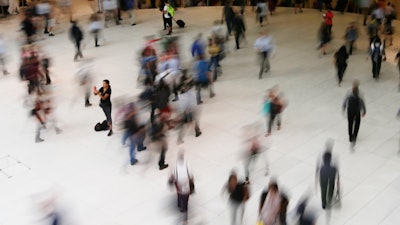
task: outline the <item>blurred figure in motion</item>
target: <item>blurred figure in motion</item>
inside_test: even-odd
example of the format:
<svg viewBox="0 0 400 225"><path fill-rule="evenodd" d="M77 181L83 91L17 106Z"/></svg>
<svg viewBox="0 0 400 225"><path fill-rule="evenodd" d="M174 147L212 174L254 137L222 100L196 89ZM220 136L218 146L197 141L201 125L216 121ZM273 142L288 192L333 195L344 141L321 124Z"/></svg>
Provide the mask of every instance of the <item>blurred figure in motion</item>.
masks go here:
<svg viewBox="0 0 400 225"><path fill-rule="evenodd" d="M199 137L202 133L199 127L199 111L196 106L196 93L194 89L194 83L192 79L183 76L180 89L181 93L181 99L179 102L179 109L177 123L178 132L178 136L177 143L182 145L185 127L193 122L195 130L195 137Z"/></svg>
<svg viewBox="0 0 400 225"><path fill-rule="evenodd" d="M110 99L111 97L111 88L109 80L105 79L104 81L103 79L103 84L101 88L98 91L95 85L92 93L100 97L100 106L102 109L106 117L107 122L109 127L109 131L108 136L110 136L113 134L112 125L112 115L111 117L112 104Z"/></svg>
<svg viewBox="0 0 400 225"><path fill-rule="evenodd" d="M366 113L366 109L364 101L359 92L359 82L360 81L356 80L353 82L353 86L351 91L352 92L348 94L344 102L342 107L343 109L343 114L346 109L347 109L348 128L349 139L350 143L351 141L352 147L354 147L357 140L358 131L360 126L361 116L364 117Z"/></svg>
<svg viewBox="0 0 400 225"><path fill-rule="evenodd" d="M230 1L226 1L224 6L223 8L223 12L221 20L221 25L224 21L224 19L227 27L226 39L229 39L230 34L231 36L232 24L233 20L235 15L232 7Z"/></svg>
<svg viewBox="0 0 400 225"><path fill-rule="evenodd" d="M316 176L316 186L320 184L321 191L322 209L326 209L331 207L335 188L335 182L336 186L337 193L339 193L340 187L340 179L337 166L332 163L332 155L333 141L329 139L326 144L326 149L322 157L322 163L320 162L317 163Z"/></svg>
<svg viewBox="0 0 400 225"><path fill-rule="evenodd" d="M48 85L50 85L52 81L51 80L50 75L50 71L49 69L51 65L51 61L50 58L47 53L42 46L37 46L38 55L41 65L41 69L43 74L44 73L45 84Z"/></svg>
<svg viewBox="0 0 400 225"><path fill-rule="evenodd" d="M194 77L196 85L197 95L197 104L199 104L203 103L203 102L201 98L201 89L204 88L209 88L209 95L212 99L215 95L213 88L213 80L209 71L208 70L208 62L205 60L204 55L200 55L193 65Z"/></svg>
<svg viewBox="0 0 400 225"><path fill-rule="evenodd" d="M277 219L279 218L279 224L284 225L286 225L287 224L286 219L287 207L289 203L289 199L288 198L284 193L280 192L279 194L280 198L279 209L279 213L278 211L279 216ZM268 188L262 192L260 199L259 208L258 212L260 216L265 204L269 192L271 189L273 194L274 193L274 189L279 190L277 182L275 180L271 180L269 183Z"/></svg>
<svg viewBox="0 0 400 225"><path fill-rule="evenodd" d="M34 42L35 41L36 27L33 22L33 18L34 10L29 8L24 11L24 18L21 23L21 30L24 31L24 32L26 36L26 44L30 44Z"/></svg>
<svg viewBox="0 0 400 225"><path fill-rule="evenodd" d="M188 206L189 196L194 193L194 179L193 174L190 169L186 160L183 152L180 152L174 169L171 173L169 180L169 184L175 186L177 194L177 205L179 209L184 215L183 221L186 225L188 218Z"/></svg>
<svg viewBox="0 0 400 225"><path fill-rule="evenodd" d="M257 162L257 158L259 158L259 156L263 151L263 147L260 142L259 137L260 137L257 126L252 124L247 126L243 129L245 150L246 150L246 157L244 167L245 165L245 171L246 181L249 182L250 180L249 178L250 174L251 166ZM267 174L268 172L268 165L266 165L267 169Z"/></svg>
<svg viewBox="0 0 400 225"><path fill-rule="evenodd" d="M244 38L245 36L245 30L246 30L243 19L243 16L237 13L235 13L235 16L232 23L232 27L234 32L236 47L236 49L240 49L240 38Z"/></svg>
<svg viewBox="0 0 400 225"><path fill-rule="evenodd" d="M268 129L266 136L270 136L271 134L273 124L275 120L276 118L277 120L277 130L281 130L281 114L285 108L287 104L286 100L284 100L283 96L279 91L279 90L278 86L274 86L269 92L270 104L269 116Z"/></svg>
<svg viewBox="0 0 400 225"><path fill-rule="evenodd" d="M269 34L267 30L263 30L260 37L256 39L254 46L254 47L257 51L260 57L260 64L259 79L261 79L264 71L267 72L270 70L270 65L269 58L273 55L275 54L275 44L273 38Z"/></svg>
<svg viewBox="0 0 400 225"><path fill-rule="evenodd" d="M322 55L326 55L326 49L327 45L331 40L331 33L328 26L325 21L323 23L322 21L318 32L319 43L318 50L319 48L321 52L319 53Z"/></svg>
<svg viewBox="0 0 400 225"><path fill-rule="evenodd" d="M229 202L231 206L231 225L237 225L242 224L245 208L245 204L247 200L248 200L250 196L249 189L248 184L249 186L249 182L244 182L238 181L238 178L236 172L232 171L230 175L227 183L223 190L227 191L229 194Z"/></svg>
<svg viewBox="0 0 400 225"><path fill-rule="evenodd" d="M70 21L74 20L72 18L72 0L58 0L60 11L61 9L61 14L64 16L68 16L68 21L72 22Z"/></svg>
<svg viewBox="0 0 400 225"><path fill-rule="evenodd" d="M159 170L162 170L168 167L169 165L165 163L165 159L166 153L168 149L168 144L166 134L167 131L173 128L171 124L170 115L168 112L160 112L160 114L155 116L153 120L151 122L151 129L152 141L155 142L160 149L160 155L158 163L159 167Z"/></svg>
<svg viewBox="0 0 400 225"><path fill-rule="evenodd" d="M335 64L337 71L338 84L340 87L344 74L344 73L347 67L347 60L349 56L347 52L346 48L343 44L335 54L334 57Z"/></svg>
<svg viewBox="0 0 400 225"><path fill-rule="evenodd" d="M77 23L77 21L72 21L72 27L71 27L69 32L70 38L73 42L75 44L76 52L74 57L74 61L78 61L78 57L83 58L83 56L81 50L81 41L82 41L84 36L82 31L79 27Z"/></svg>
<svg viewBox="0 0 400 225"><path fill-rule="evenodd" d="M93 34L95 43L95 47L99 47L100 46L98 43L99 35L102 30L104 26L103 21L102 23L101 17L97 14L99 13L93 13L90 17L89 32Z"/></svg>
<svg viewBox="0 0 400 225"><path fill-rule="evenodd" d="M135 151L136 147L138 152L148 149L143 144L145 137L146 132L144 124L140 124L138 118L138 110L134 104L130 103L125 106L124 107L124 124L126 131L125 129L124 135L122 141L124 145L127 138L128 139L129 137L130 143L129 151L130 159L130 164L133 165L137 163L138 161L136 157Z"/></svg>
<svg viewBox="0 0 400 225"><path fill-rule="evenodd" d="M353 50L355 41L357 40L358 36L358 30L356 22L351 22L346 29L345 34L345 39L347 43L348 47L348 54L351 55L352 55Z"/></svg>
<svg viewBox="0 0 400 225"><path fill-rule="evenodd" d="M311 212L307 208L309 204L309 200L306 196L305 198L300 199L298 204L295 209L296 210L296 214L298 218L298 220L297 224L300 225L316 225L317 218L315 214Z"/></svg>
<svg viewBox="0 0 400 225"><path fill-rule="evenodd" d="M20 69L20 76L22 80L27 81L28 81L28 93L29 95L34 94L38 94L43 93L42 82L44 76L40 69L40 63L37 50L35 46L31 46L27 45L29 46L24 46L22 49L22 63Z"/></svg>
<svg viewBox="0 0 400 225"><path fill-rule="evenodd" d="M35 117L37 119L38 123L36 132L35 141L37 143L45 141L40 136L41 131L42 129L46 129L50 126L54 127L56 134L57 134L61 133L61 129L58 127L57 122L54 111L54 107L51 98L50 94L48 91L43 94L37 96L36 99L35 105L31 112L31 115Z"/></svg>
<svg viewBox="0 0 400 225"><path fill-rule="evenodd" d="M105 22L107 28L107 21L111 18L113 18L115 21L116 25L118 25L120 24L118 14L118 4L117 0L103 0L102 6L103 5L105 21Z"/></svg>
<svg viewBox="0 0 400 225"><path fill-rule="evenodd" d="M94 63L90 60L86 61L82 61L76 75L77 75L78 80L79 84L82 89L84 93L85 99L85 107L89 107L93 105L90 102L90 96L91 90L93 83L93 73L92 69L93 65L91 64Z"/></svg>
<svg viewBox="0 0 400 225"><path fill-rule="evenodd" d="M264 19L266 20L268 12L268 6L265 0L261 0L257 2L256 10L257 18L260 25L262 28Z"/></svg>
<svg viewBox="0 0 400 225"><path fill-rule="evenodd" d="M2 34L0 34L0 64L2 67L3 75L7 75L10 73L7 71L6 62L6 49L4 41Z"/></svg>
<svg viewBox="0 0 400 225"><path fill-rule="evenodd" d="M204 42L202 38L202 33L199 33L196 37L192 45L191 49L191 53L193 58L196 59L205 54L205 49L206 47Z"/></svg>
<svg viewBox="0 0 400 225"><path fill-rule="evenodd" d="M217 44L217 39L214 37L213 37L209 39L208 52L210 56L209 71L213 70L213 80L216 81L218 77L218 70L220 51L220 45Z"/></svg>
<svg viewBox="0 0 400 225"><path fill-rule="evenodd" d="M279 192L278 185L275 181L271 181L269 185L267 191L262 192L259 208L259 212L260 222L261 220L264 225L272 225L276 223L276 221L278 221L280 217L280 213L282 198ZM286 215L286 210L285 213Z"/></svg>
<svg viewBox="0 0 400 225"><path fill-rule="evenodd" d="M367 23L367 18L370 12L371 0L360 0L359 3L360 10L363 15L363 26L366 26L367 25L366 21Z"/></svg>
<svg viewBox="0 0 400 225"><path fill-rule="evenodd" d="M372 68L372 74L374 79L377 80L379 79L382 61L386 60L385 51L384 45L382 43L380 38L378 36L376 39L375 37L370 45L369 54L371 56ZM368 56L367 59L368 61Z"/></svg>
<svg viewBox="0 0 400 225"><path fill-rule="evenodd" d="M379 38L379 27L380 25L378 23L375 15L371 15L371 19L369 23L368 22L367 31L369 37L370 43L371 45L374 40L374 39Z"/></svg>

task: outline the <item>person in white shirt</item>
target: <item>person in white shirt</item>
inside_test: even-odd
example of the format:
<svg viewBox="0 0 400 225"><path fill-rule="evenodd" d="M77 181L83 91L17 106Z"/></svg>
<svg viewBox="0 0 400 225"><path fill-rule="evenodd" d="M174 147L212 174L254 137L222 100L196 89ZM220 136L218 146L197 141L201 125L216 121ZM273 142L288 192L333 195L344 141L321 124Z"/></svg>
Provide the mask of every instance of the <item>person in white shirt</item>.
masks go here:
<svg viewBox="0 0 400 225"><path fill-rule="evenodd" d="M190 194L192 194L194 190L193 181L193 175L190 170L184 156L184 152L180 152L178 156L178 161L177 159L176 165L171 173L169 180L170 185L171 184L175 184L176 189L178 197L177 200L178 208L179 208L181 212L185 213L185 217L184 220L187 221L188 209L188 202Z"/></svg>
<svg viewBox="0 0 400 225"><path fill-rule="evenodd" d="M266 19L268 12L268 7L266 2L264 1L266 0L260 0L258 4L257 3L256 11L259 22L261 27L263 26L263 21L265 17Z"/></svg>
<svg viewBox="0 0 400 225"><path fill-rule="evenodd" d="M5 48L5 44L3 40L1 33L0 35L0 63L2 67L3 73L3 75L8 75L9 73L6 68L5 59L6 50Z"/></svg>
<svg viewBox="0 0 400 225"><path fill-rule="evenodd" d="M261 79L264 71L267 72L270 70L270 66L269 57L274 54L275 54L275 44L273 39L269 34L267 30L263 30L260 37L255 41L254 47L258 52L260 55L260 61L261 63L259 75L259 79Z"/></svg>

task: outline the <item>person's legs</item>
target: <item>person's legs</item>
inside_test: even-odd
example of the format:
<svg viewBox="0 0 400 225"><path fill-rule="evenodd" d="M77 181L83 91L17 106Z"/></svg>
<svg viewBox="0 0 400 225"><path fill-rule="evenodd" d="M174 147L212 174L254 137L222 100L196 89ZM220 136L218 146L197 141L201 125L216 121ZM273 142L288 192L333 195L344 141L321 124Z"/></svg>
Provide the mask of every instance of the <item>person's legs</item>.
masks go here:
<svg viewBox="0 0 400 225"><path fill-rule="evenodd" d="M271 113L270 116L268 126L268 134L271 134L272 126L276 116L276 114Z"/></svg>
<svg viewBox="0 0 400 225"><path fill-rule="evenodd" d="M378 59L376 63L376 78L379 78L381 66L382 61L382 57L378 57Z"/></svg>
<svg viewBox="0 0 400 225"><path fill-rule="evenodd" d="M132 134L127 130L129 129L125 129L125 131L123 133L121 141L122 139L122 145L125 145L126 144L126 140L131 137Z"/></svg>
<svg viewBox="0 0 400 225"><path fill-rule="evenodd" d="M202 88L200 83L196 85L196 95L197 103L198 105L202 103L201 96L201 88Z"/></svg>
<svg viewBox="0 0 400 225"><path fill-rule="evenodd" d="M240 33L236 32L235 33L235 37L236 49L240 49L240 45L239 47L240 42L239 44Z"/></svg>
<svg viewBox="0 0 400 225"><path fill-rule="evenodd" d="M130 145L129 149L130 157L130 164L133 165L137 162L135 155L136 155L136 145L134 135L131 135L129 136L130 140Z"/></svg>
<svg viewBox="0 0 400 225"><path fill-rule="evenodd" d="M135 20L134 9L132 9L128 10L128 11L130 19L131 25L136 25Z"/></svg>
<svg viewBox="0 0 400 225"><path fill-rule="evenodd" d="M360 125L360 118L361 120L359 113L357 116L356 114L354 119L355 121L353 135L353 140L356 141Z"/></svg>
<svg viewBox="0 0 400 225"><path fill-rule="evenodd" d="M231 200L230 202L231 206L231 225L237 225L237 215L240 204L240 203L235 202Z"/></svg>
<svg viewBox="0 0 400 225"><path fill-rule="evenodd" d="M329 179L328 183L327 187L328 185L327 197L326 195L327 201L328 202L326 202L328 206L331 206L333 194L334 192L335 183L333 182L336 180L332 179Z"/></svg>
<svg viewBox="0 0 400 225"><path fill-rule="evenodd" d="M39 123L37 126L35 138L35 142L37 143L45 141L44 140L44 138L43 140L40 136L41 129L42 129L44 128L42 124Z"/></svg>
<svg viewBox="0 0 400 225"><path fill-rule="evenodd" d="M5 57L2 55L0 55L0 64L2 67L3 75L8 75L9 73L6 68Z"/></svg>
<svg viewBox="0 0 400 225"><path fill-rule="evenodd" d="M350 113L349 112L347 117L348 121L348 127L349 141L352 142L353 142L354 138L353 130L353 126L355 121L355 115Z"/></svg>
<svg viewBox="0 0 400 225"><path fill-rule="evenodd" d="M99 46L98 41L99 29L98 31L97 29L93 31L94 38L95 42L95 47L98 47Z"/></svg>
<svg viewBox="0 0 400 225"><path fill-rule="evenodd" d="M376 63L372 57L372 70L373 78L376 78L377 76L377 61Z"/></svg>
<svg viewBox="0 0 400 225"><path fill-rule="evenodd" d="M263 78L262 77L262 75L264 71L266 58L267 58L267 52L261 52L260 55L260 64L259 79Z"/></svg>
<svg viewBox="0 0 400 225"><path fill-rule="evenodd" d="M322 208L325 209L327 204L327 193L328 183L329 182L323 181L320 180L321 196L322 204Z"/></svg>
<svg viewBox="0 0 400 225"><path fill-rule="evenodd" d="M165 164L165 157L167 149L167 144L165 138L162 138L161 143L161 151L159 161L158 163L159 167L160 170L164 169L168 167L168 164Z"/></svg>
<svg viewBox="0 0 400 225"><path fill-rule="evenodd" d="M226 22L228 35L226 36L230 36L231 35L232 25L232 20L229 18L230 19L226 18Z"/></svg>
<svg viewBox="0 0 400 225"><path fill-rule="evenodd" d="M112 121L111 112L112 106L110 105L108 106L104 106L102 107L103 111L105 114L107 122L109 126L109 130L110 130L108 134L108 136L111 136L113 134L112 125Z"/></svg>
<svg viewBox="0 0 400 225"><path fill-rule="evenodd" d="M354 43L356 41L353 40L349 42L349 55L352 55Z"/></svg>
<svg viewBox="0 0 400 225"><path fill-rule="evenodd" d="M277 121L277 129L280 130L281 128L281 113L279 113L276 115Z"/></svg>

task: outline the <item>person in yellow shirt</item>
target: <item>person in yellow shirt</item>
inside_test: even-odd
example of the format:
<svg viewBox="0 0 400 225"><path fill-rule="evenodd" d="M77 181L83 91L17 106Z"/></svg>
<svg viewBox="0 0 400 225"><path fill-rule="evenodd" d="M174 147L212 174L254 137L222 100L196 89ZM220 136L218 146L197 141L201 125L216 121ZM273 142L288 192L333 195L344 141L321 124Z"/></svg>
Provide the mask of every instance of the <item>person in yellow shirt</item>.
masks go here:
<svg viewBox="0 0 400 225"><path fill-rule="evenodd" d="M213 80L216 81L218 76L219 55L220 51L220 47L216 42L215 38L211 38L209 39L208 52L210 56L209 70L210 72L212 67L214 71Z"/></svg>

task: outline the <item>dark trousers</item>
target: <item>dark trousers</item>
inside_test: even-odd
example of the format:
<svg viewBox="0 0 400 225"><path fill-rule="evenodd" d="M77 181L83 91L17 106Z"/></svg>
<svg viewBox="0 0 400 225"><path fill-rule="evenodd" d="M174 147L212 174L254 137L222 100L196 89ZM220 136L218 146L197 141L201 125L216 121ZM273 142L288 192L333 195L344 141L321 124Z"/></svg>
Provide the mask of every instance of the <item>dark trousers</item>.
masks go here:
<svg viewBox="0 0 400 225"><path fill-rule="evenodd" d="M112 106L110 105L104 105L106 106L101 106L102 109L106 117L106 119L110 126L111 124L112 126L112 119L111 114Z"/></svg>
<svg viewBox="0 0 400 225"><path fill-rule="evenodd" d="M178 202L178 208L180 208L180 211L183 212L187 212L188 210L188 206L189 194L179 194L178 192L178 199L177 204Z"/></svg>
<svg viewBox="0 0 400 225"><path fill-rule="evenodd" d="M260 62L261 60L259 75L260 80L262 77L262 73L263 75L264 70L269 71L270 69L270 65L268 57L268 51L264 51L266 52L261 52L260 55Z"/></svg>
<svg viewBox="0 0 400 225"><path fill-rule="evenodd" d="M209 68L207 68L211 71L212 68L213 70L213 80L216 81L218 76L218 69L219 59L219 55L215 55L217 56L212 56L210 60Z"/></svg>
<svg viewBox="0 0 400 225"><path fill-rule="evenodd" d="M331 203L333 195L334 189L334 179L328 179L326 180L322 180L320 181L321 193L322 206L325 210L326 205Z"/></svg>
<svg viewBox="0 0 400 225"><path fill-rule="evenodd" d="M95 44L96 47L100 45L98 45L98 40L99 32L101 32L97 29L92 32L94 36Z"/></svg>
<svg viewBox="0 0 400 225"><path fill-rule="evenodd" d="M226 22L228 35L231 35L232 27L232 19L230 18L225 18L225 20Z"/></svg>
<svg viewBox="0 0 400 225"><path fill-rule="evenodd" d="M349 139L351 142L356 141L360 125L360 113L348 113L348 129Z"/></svg>
<svg viewBox="0 0 400 225"><path fill-rule="evenodd" d="M353 48L355 40L351 41L349 41L349 55L351 55L353 51Z"/></svg>
<svg viewBox="0 0 400 225"><path fill-rule="evenodd" d="M90 101L89 98L90 100L91 89L90 88L86 88L85 91L85 104L86 106L90 105Z"/></svg>
<svg viewBox="0 0 400 225"><path fill-rule="evenodd" d="M332 25L327 25L327 29L329 34L329 36L331 36L332 30Z"/></svg>
<svg viewBox="0 0 400 225"><path fill-rule="evenodd" d="M347 67L347 64L337 64L336 67L337 65L338 78L338 82L341 83L344 75L344 73Z"/></svg>
<svg viewBox="0 0 400 225"><path fill-rule="evenodd" d="M166 30L166 24L167 26L166 20L163 14L162 13L163 23L164 30Z"/></svg>
<svg viewBox="0 0 400 225"><path fill-rule="evenodd" d="M242 32L235 32L234 36L235 34L235 37L236 49L240 49L240 45L239 47L240 43L240 37L242 36Z"/></svg>
<svg viewBox="0 0 400 225"><path fill-rule="evenodd" d="M165 165L165 157L167 149L166 144L167 143L162 143L160 156L158 164L159 166L160 167ZM165 140L161 141L164 142L165 142Z"/></svg>
<svg viewBox="0 0 400 225"><path fill-rule="evenodd" d="M372 57L372 68L373 78L379 78L380 71L381 67L382 57L378 57L377 61L376 59L375 61Z"/></svg>
<svg viewBox="0 0 400 225"><path fill-rule="evenodd" d="M78 56L82 58L83 58L83 56L81 50L81 45L80 47L81 43L81 40L76 40L75 42L76 52L74 58L74 60L77 60Z"/></svg>
<svg viewBox="0 0 400 225"><path fill-rule="evenodd" d="M281 121L280 114L274 113L272 113L271 112L269 121L268 126L268 133L271 133L273 123L274 123L275 118L277 118L277 126L280 127L281 125Z"/></svg>

